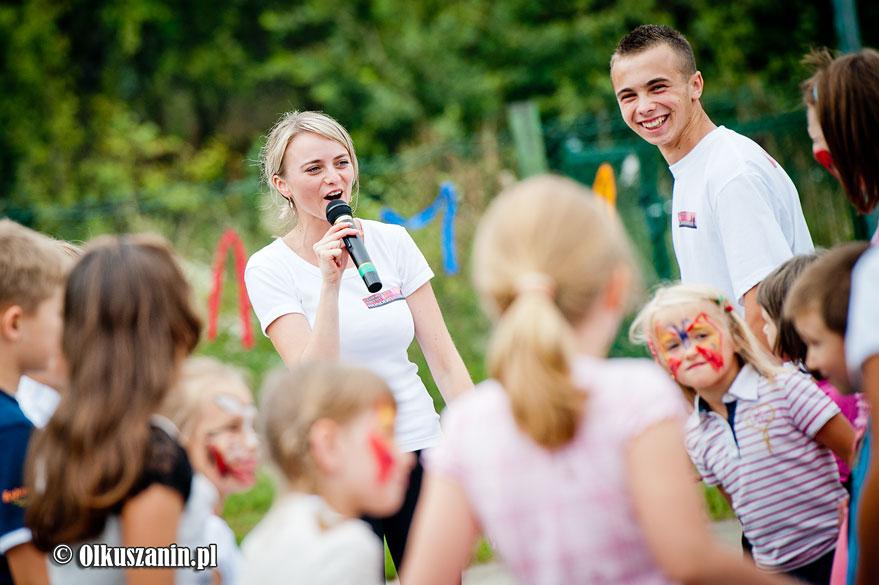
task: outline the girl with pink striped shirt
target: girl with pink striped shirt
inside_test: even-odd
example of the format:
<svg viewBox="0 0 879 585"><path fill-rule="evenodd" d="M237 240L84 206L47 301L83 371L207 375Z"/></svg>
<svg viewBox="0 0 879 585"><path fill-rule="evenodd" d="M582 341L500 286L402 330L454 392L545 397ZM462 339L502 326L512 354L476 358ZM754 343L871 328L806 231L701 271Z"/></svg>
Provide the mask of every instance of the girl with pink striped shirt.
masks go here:
<svg viewBox="0 0 879 585"><path fill-rule="evenodd" d="M561 177L534 177L512 187L495 199L480 222L476 237L473 272L478 292L497 321L488 355L489 380L448 406L443 415L444 442L427 456L425 481L400 579L406 585L458 583L480 533L486 535L519 584L663 585L673 583L782 583L786 580L756 570L717 543L710 532L684 449L684 408L673 385L654 364L642 359L607 359L607 354L625 310L636 272L629 244L618 221L589 190Z"/></svg>
<svg viewBox="0 0 879 585"><path fill-rule="evenodd" d="M851 462L855 432L837 407L815 384L811 377L791 368L781 368L762 347L726 298L708 286L680 284L659 289L631 325L631 338L647 343L656 358L692 400L692 410L686 425L686 442L689 455L706 484L719 486L727 496L751 545L753 557L758 567L770 572L780 572L817 585L828 585L839 525L838 504L845 496L832 453L836 453L844 462Z"/></svg>

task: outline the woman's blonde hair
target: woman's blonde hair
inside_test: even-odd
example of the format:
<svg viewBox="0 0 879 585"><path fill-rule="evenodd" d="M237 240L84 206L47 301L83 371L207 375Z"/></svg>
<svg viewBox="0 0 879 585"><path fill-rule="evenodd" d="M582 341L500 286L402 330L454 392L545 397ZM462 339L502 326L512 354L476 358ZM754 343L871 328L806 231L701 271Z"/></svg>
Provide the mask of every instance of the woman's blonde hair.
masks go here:
<svg viewBox="0 0 879 585"><path fill-rule="evenodd" d="M539 444L550 449L562 446L574 438L582 413L585 393L576 387L571 377L570 365L575 349L574 327L583 321L592 309L616 270L623 266L634 272L630 245L618 221L590 190L568 179L547 175L524 180L503 191L491 204L480 222L475 239L473 263L474 282L488 313L497 319L487 358L490 375L500 382L509 397L514 417L520 428Z"/></svg>
<svg viewBox="0 0 879 585"><path fill-rule="evenodd" d="M315 362L299 366L291 371L284 369L271 373L264 384L261 392L262 400L260 409L261 425L269 455L291 487L313 493L320 482L311 451L309 436L312 426L319 420L328 419L343 425L370 409L383 404L395 406L393 395L387 385L380 377L368 370L329 362Z"/></svg>
<svg viewBox="0 0 879 585"><path fill-rule="evenodd" d="M353 166L355 180L352 190L352 199L359 193L359 167L352 139L346 129L333 118L321 112L313 111L291 111L283 115L269 132L265 144L261 150L260 159L263 180L273 194L272 201L279 203L279 218L286 221L295 217L295 203L283 195L272 184L273 175L281 175L285 172L284 163L284 155L289 144L299 133L308 132L337 142L347 150Z"/></svg>
<svg viewBox="0 0 879 585"><path fill-rule="evenodd" d="M761 376L772 379L784 371L760 344L744 320L733 308L729 300L721 293L712 287L704 285L679 283L670 285L663 285L656 289L652 298L640 311L630 326L629 335L631 341L651 346L651 352L655 346L654 333L654 321L658 313L668 309L705 302L717 307L717 313L726 325L732 339L734 351L745 363L750 364ZM687 398L695 398L694 389L681 385Z"/></svg>
<svg viewBox="0 0 879 585"><path fill-rule="evenodd" d="M251 394L244 371L209 357L193 357L186 360L183 365L175 387L169 394L159 412L172 421L184 437L190 437L198 421L199 413L203 405L211 398L232 389L238 389L249 395Z"/></svg>

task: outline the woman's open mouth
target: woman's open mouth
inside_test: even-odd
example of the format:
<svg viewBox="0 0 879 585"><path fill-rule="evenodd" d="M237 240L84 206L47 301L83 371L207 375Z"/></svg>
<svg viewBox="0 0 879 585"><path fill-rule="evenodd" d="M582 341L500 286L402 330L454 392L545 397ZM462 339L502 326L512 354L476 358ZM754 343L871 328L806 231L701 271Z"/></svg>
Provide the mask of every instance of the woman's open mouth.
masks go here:
<svg viewBox="0 0 879 585"><path fill-rule="evenodd" d="M324 196L324 199L328 201L332 201L336 200L341 199L343 191L340 189L331 192Z"/></svg>

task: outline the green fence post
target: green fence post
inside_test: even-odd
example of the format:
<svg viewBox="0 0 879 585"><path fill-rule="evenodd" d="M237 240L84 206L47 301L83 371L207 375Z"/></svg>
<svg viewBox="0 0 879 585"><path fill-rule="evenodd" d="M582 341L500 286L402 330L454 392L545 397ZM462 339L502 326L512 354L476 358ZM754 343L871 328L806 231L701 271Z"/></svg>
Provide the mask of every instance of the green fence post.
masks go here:
<svg viewBox="0 0 879 585"><path fill-rule="evenodd" d="M654 267L659 280L669 280L672 276L671 265L666 244L666 231L668 227L668 220L666 216L664 202L659 195L657 186L661 167L656 164L657 153L652 150L646 151L639 149L638 158L639 158L641 179L640 183L639 206L644 210L646 223L651 244Z"/></svg>
<svg viewBox="0 0 879 585"><path fill-rule="evenodd" d="M508 108L508 120L512 133L518 160L520 176L523 178L547 172L548 166L542 128L538 108L533 101L512 103Z"/></svg>

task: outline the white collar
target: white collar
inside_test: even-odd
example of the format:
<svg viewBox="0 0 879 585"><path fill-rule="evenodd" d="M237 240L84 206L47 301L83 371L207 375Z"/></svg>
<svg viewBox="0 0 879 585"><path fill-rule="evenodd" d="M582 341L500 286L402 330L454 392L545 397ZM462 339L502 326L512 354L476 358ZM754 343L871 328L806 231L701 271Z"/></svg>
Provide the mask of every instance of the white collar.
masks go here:
<svg viewBox="0 0 879 585"><path fill-rule="evenodd" d="M762 377L750 364L745 364L740 371L727 391L722 398L723 403L730 403L738 400L755 401L759 398L758 387ZM700 397L697 393L694 399L693 410L689 418L689 423L698 425L702 412L699 407L700 403Z"/></svg>
<svg viewBox="0 0 879 585"><path fill-rule="evenodd" d="M177 440L179 435L179 430L173 422L168 418L159 414L152 414L149 421L155 426L162 430L172 438Z"/></svg>
<svg viewBox="0 0 879 585"><path fill-rule="evenodd" d="M757 401L758 397L758 387L762 377L750 364L745 364L738 374L723 398L723 402L731 402L735 400Z"/></svg>

